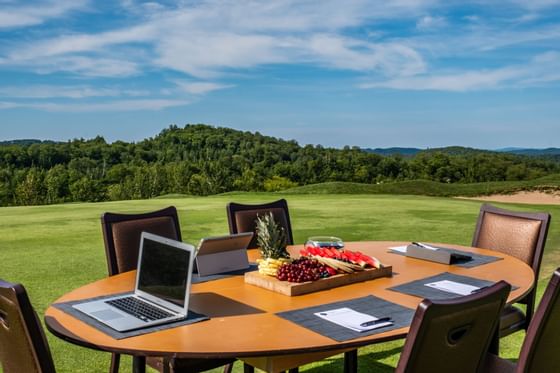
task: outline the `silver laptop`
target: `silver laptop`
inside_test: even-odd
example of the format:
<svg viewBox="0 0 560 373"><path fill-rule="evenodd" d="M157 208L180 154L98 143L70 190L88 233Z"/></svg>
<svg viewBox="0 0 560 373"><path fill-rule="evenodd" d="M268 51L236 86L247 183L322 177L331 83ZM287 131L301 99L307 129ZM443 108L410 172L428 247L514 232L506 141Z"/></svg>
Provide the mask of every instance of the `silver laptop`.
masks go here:
<svg viewBox="0 0 560 373"><path fill-rule="evenodd" d="M245 232L243 233L234 234L223 236L211 237L203 238L198 245L194 272L201 276L205 276L244 269L250 268L247 253L247 249L253 236L253 232Z"/></svg>
<svg viewBox="0 0 560 373"><path fill-rule="evenodd" d="M147 327L185 318L188 313L188 307L195 250L193 246L142 231L135 289L133 294L122 295L93 301L87 301L73 305L74 308L92 317L118 331L125 331Z"/></svg>

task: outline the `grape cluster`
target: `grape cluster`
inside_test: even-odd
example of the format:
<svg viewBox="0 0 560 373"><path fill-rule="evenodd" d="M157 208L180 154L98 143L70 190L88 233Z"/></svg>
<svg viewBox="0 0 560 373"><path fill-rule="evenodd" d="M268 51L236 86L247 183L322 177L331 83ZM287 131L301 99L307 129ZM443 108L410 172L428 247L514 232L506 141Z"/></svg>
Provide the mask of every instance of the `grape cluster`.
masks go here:
<svg viewBox="0 0 560 373"><path fill-rule="evenodd" d="M277 270L277 278L282 281L296 282L298 283L317 280L323 277L329 277L329 272L326 265L320 263L316 260L303 257L293 261L291 264L284 264Z"/></svg>

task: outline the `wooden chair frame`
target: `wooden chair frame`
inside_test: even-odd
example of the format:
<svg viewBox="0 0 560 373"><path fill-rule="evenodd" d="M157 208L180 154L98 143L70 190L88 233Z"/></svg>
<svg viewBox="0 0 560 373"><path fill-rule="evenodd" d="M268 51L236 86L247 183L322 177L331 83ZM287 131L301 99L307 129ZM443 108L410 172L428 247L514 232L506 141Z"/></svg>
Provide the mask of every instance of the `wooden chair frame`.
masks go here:
<svg viewBox="0 0 560 373"><path fill-rule="evenodd" d="M430 342L425 340L425 333L429 331L432 318L442 318L452 314L457 314L472 307L480 307L492 301L501 300L501 305L495 309L496 313L491 326L488 331L486 340L480 340L481 346L479 360L475 363L479 371L483 366L489 349L495 336L499 323L499 316L507 300L511 287L507 282L501 281L474 294L447 300L433 301L426 299L421 302L417 308L396 369L396 373L414 372L414 363L420 359L440 359L445 362L445 356L435 355L427 357L421 354L427 352L420 349L426 345L431 346ZM474 319L471 324L455 326L459 337L467 336L471 327L478 324ZM455 366L451 364L443 369L447 372L465 372L466 367ZM459 348L452 345L449 338L453 335L453 328L447 331L447 342L446 346L450 351ZM463 332L460 328L464 328Z"/></svg>
<svg viewBox="0 0 560 373"><path fill-rule="evenodd" d="M557 356L556 343L552 345L544 345L542 340L548 332L548 342L550 342L551 334L555 336L560 330L551 330L550 319L560 312L560 267L553 274L542 297L541 301L528 328L526 336L521 349L518 361L514 363L509 360L501 358L492 353L488 354L486 358L485 367L485 372L512 373L527 373L539 371L548 372L555 372L560 370L560 360ZM539 356L539 348L548 348L548 359L543 359L543 356ZM555 326L558 327L558 319L556 317ZM545 362L544 367L539 363L543 361ZM551 354L554 358L550 358Z"/></svg>
<svg viewBox="0 0 560 373"><path fill-rule="evenodd" d="M43 373L55 373L55 368L50 350L40 322L32 306L26 291L23 285L10 283L0 279L0 287L4 290L8 290L13 292L21 315L26 336L32 351L28 351L30 359L34 359L36 367ZM9 319L3 319L9 315L0 308L0 327L9 327ZM5 373L18 372L6 370ZM8 302L13 303L11 300L6 298Z"/></svg>

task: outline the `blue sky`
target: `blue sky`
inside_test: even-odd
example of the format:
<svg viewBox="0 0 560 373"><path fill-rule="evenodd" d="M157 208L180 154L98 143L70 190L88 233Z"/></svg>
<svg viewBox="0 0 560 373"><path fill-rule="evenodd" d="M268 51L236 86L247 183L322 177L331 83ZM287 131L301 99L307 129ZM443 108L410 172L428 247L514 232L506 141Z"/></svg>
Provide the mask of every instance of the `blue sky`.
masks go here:
<svg viewBox="0 0 560 373"><path fill-rule="evenodd" d="M134 141L153 136L171 124L203 123L234 128L298 141L302 145L382 147L399 146L430 147L459 145L483 148L560 146L560 0L486 0L470 1L420 0L375 1L355 0L274 0L100 1L86 0L28 1L0 0L0 139L33 138L60 140L101 135L108 140Z"/></svg>

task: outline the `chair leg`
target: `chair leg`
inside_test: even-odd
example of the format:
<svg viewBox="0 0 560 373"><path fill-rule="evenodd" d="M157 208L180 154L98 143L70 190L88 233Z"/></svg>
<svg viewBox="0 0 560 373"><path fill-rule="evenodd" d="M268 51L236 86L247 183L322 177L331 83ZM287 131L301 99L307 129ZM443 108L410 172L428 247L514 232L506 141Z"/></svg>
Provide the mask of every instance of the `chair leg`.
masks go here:
<svg viewBox="0 0 560 373"><path fill-rule="evenodd" d="M230 363L224 366L224 368L223 373L232 373L233 369L233 363Z"/></svg>
<svg viewBox="0 0 560 373"><path fill-rule="evenodd" d="M494 355L497 356L499 356L499 340L500 342L499 332L495 332L489 347L489 352Z"/></svg>
<svg viewBox="0 0 560 373"><path fill-rule="evenodd" d="M255 372L255 368L252 366L248 364L244 363L244 373L253 373Z"/></svg>
<svg viewBox="0 0 560 373"><path fill-rule="evenodd" d="M114 353L113 353L111 355L111 360L109 372L112 373L118 373L119 369L120 361L120 354Z"/></svg>
<svg viewBox="0 0 560 373"><path fill-rule="evenodd" d="M135 373L146 373L146 357L144 356L133 356L133 363L132 372Z"/></svg>
<svg viewBox="0 0 560 373"><path fill-rule="evenodd" d="M357 373L358 369L357 364L358 366L358 352L357 350L353 350L344 353L344 373Z"/></svg>
<svg viewBox="0 0 560 373"><path fill-rule="evenodd" d="M172 367L171 360L169 357L165 357L163 358L162 359L162 364L161 373L173 373L174 369Z"/></svg>

